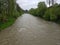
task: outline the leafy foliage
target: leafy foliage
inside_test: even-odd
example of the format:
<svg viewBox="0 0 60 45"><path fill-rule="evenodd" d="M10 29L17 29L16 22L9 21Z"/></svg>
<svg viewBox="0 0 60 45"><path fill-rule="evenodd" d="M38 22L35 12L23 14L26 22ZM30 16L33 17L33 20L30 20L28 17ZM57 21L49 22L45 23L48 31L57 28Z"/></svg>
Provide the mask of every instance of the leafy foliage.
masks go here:
<svg viewBox="0 0 60 45"><path fill-rule="evenodd" d="M56 2L56 0L46 0L49 5L50 7L50 5L54 5Z"/></svg>
<svg viewBox="0 0 60 45"><path fill-rule="evenodd" d="M9 22L10 25L11 21L10 23L9 20L10 18L13 23L13 21L12 20L16 18L22 14L23 12L23 11L18 5L17 7L16 0L0 0L0 25L1 25L0 28L2 25L1 24L8 22L7 23ZM21 11L18 11L19 10Z"/></svg>
<svg viewBox="0 0 60 45"><path fill-rule="evenodd" d="M51 21L56 21L60 20L60 15L59 17L60 13L59 14L60 10L60 6L57 4L56 4L53 6L48 8L46 12L45 13L44 18L47 18L47 21L49 17L49 19ZM50 16L48 17L45 16L48 15Z"/></svg>
<svg viewBox="0 0 60 45"><path fill-rule="evenodd" d="M44 2L40 2L38 5L38 8L34 9L33 8L29 10L30 13L36 16L38 16L42 17L42 15L44 15L46 8L47 8Z"/></svg>
<svg viewBox="0 0 60 45"><path fill-rule="evenodd" d="M29 12L31 14L35 16L37 16L49 21L59 22L60 24L60 4L57 4L57 3L52 6L48 7L46 5L44 2L40 2L39 4L38 2L38 8L34 9L30 9Z"/></svg>

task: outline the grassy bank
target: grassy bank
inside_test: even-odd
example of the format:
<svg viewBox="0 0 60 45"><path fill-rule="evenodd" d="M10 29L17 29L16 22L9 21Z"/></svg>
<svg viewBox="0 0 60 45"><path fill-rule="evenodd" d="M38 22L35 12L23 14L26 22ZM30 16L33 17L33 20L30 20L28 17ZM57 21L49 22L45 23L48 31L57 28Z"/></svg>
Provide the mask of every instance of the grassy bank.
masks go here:
<svg viewBox="0 0 60 45"><path fill-rule="evenodd" d="M13 0L6 0L8 1L5 0L1 0L0 3L1 7L0 8L0 31L10 26L14 23L16 19L24 13L24 10L20 8L20 6L14 1L16 0L11 1ZM7 4L5 5L4 6L5 3ZM8 5L7 3L8 2ZM6 6L7 5L9 6Z"/></svg>
<svg viewBox="0 0 60 45"><path fill-rule="evenodd" d="M23 13L16 12L14 16L8 16L6 21L2 22L4 21L0 21L0 31L12 25L13 23L14 25L14 23L18 17L22 15ZM3 20L4 20L4 19L3 18Z"/></svg>
<svg viewBox="0 0 60 45"><path fill-rule="evenodd" d="M8 21L4 22L6 23L0 22L0 31L10 26L14 23L16 19L14 18L8 18Z"/></svg>

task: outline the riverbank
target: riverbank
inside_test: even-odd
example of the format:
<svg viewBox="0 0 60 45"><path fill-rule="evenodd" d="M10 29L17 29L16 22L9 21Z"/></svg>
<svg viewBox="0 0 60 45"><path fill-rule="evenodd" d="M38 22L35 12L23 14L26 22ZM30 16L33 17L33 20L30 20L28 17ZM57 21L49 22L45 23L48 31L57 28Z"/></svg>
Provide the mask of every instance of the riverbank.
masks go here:
<svg viewBox="0 0 60 45"><path fill-rule="evenodd" d="M14 23L16 19L14 18L8 18L8 21L4 22L5 23L0 22L0 31L10 26Z"/></svg>
<svg viewBox="0 0 60 45"><path fill-rule="evenodd" d="M29 11L29 13L33 15L41 18L48 21L54 22L59 24L60 22L60 4L55 4L49 7L46 6L45 2L39 2L38 5L38 7L34 9L35 8L31 8Z"/></svg>
<svg viewBox="0 0 60 45"><path fill-rule="evenodd" d="M5 22L0 22L0 31L11 26L12 25L13 25L17 18L22 15L23 14L12 17L7 18L7 21Z"/></svg>
<svg viewBox="0 0 60 45"><path fill-rule="evenodd" d="M60 39L59 41L60 37L60 26L58 24L54 23L51 22L51 23L47 21L43 20L42 19L29 14L23 14L22 16L18 17L18 18L14 23L13 25L8 28L7 28L0 32L0 45L60 45Z"/></svg>

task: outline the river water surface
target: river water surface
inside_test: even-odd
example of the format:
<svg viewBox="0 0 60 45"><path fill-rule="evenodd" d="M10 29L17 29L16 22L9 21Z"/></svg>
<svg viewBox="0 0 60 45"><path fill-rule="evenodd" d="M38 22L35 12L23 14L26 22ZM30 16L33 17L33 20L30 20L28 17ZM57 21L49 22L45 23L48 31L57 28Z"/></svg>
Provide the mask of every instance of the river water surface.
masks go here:
<svg viewBox="0 0 60 45"><path fill-rule="evenodd" d="M12 26L0 32L0 45L60 45L60 26L57 24L50 22L44 20L37 17L35 17L29 14L22 14L24 15L20 16Z"/></svg>

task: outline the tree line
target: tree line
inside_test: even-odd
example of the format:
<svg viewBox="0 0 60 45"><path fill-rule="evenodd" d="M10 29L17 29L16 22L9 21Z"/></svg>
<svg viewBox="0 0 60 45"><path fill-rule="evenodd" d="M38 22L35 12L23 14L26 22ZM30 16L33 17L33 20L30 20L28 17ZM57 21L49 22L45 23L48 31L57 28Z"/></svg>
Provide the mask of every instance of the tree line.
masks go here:
<svg viewBox="0 0 60 45"><path fill-rule="evenodd" d="M0 0L0 29L2 26L2 28L7 26L8 27L7 25L11 24L15 19L23 13L23 9L21 8L20 7L16 2L16 0Z"/></svg>
<svg viewBox="0 0 60 45"><path fill-rule="evenodd" d="M35 8L31 8L29 11L29 13L35 16L37 16L49 21L57 22L60 23L60 4L59 4L55 2L54 1L56 0L53 1L54 0L47 0L52 2L49 2L48 1L49 6L48 8L46 4L44 3L46 2L39 2L38 4L38 8L34 9ZM50 7L50 3L52 4Z"/></svg>

